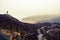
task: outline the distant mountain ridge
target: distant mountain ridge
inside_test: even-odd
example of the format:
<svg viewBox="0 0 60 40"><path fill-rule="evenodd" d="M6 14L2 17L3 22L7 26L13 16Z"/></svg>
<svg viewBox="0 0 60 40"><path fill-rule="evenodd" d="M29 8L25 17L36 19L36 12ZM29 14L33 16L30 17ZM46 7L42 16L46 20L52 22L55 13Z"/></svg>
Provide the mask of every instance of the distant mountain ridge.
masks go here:
<svg viewBox="0 0 60 40"><path fill-rule="evenodd" d="M38 16L33 16L24 18L23 17L22 22L33 23L38 23L41 22L39 23L46 22L55 22L60 23L60 16L58 15L36 15Z"/></svg>

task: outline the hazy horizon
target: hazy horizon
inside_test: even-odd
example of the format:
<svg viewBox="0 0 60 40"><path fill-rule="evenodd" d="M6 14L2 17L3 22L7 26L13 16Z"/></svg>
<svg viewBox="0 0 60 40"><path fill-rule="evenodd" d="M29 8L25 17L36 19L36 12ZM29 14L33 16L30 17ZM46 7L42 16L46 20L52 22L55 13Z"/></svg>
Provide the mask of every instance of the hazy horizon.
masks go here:
<svg viewBox="0 0 60 40"><path fill-rule="evenodd" d="M53 15L54 17L54 13L55 14L59 15L60 13L60 0L0 0L0 13L6 13L6 11L9 11L9 14L20 20L21 19L25 17L36 15L47 15L45 14L49 15Z"/></svg>

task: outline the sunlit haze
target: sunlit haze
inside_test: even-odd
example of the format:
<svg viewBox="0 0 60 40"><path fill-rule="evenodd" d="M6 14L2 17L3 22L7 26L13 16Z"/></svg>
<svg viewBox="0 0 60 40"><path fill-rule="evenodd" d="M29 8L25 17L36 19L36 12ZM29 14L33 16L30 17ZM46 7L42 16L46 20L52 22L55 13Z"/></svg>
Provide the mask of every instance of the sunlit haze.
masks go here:
<svg viewBox="0 0 60 40"><path fill-rule="evenodd" d="M0 0L0 13L6 13L6 11L9 11L9 14L20 20L21 19L25 17L36 15L40 15L49 14L50 15L55 14L59 14L60 12L60 0Z"/></svg>

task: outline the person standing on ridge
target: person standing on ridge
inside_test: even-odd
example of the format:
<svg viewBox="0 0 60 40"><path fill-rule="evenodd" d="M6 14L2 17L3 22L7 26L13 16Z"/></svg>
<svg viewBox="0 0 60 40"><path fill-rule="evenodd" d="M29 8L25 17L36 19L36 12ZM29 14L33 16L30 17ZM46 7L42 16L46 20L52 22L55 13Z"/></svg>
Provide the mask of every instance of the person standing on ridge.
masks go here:
<svg viewBox="0 0 60 40"><path fill-rule="evenodd" d="M8 10L7 13L8 15Z"/></svg>

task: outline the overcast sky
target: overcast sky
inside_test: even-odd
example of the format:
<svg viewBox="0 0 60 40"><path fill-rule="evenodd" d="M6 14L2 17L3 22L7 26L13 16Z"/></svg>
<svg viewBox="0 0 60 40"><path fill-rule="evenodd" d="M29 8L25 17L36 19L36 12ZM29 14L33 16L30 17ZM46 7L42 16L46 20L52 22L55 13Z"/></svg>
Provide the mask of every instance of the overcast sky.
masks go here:
<svg viewBox="0 0 60 40"><path fill-rule="evenodd" d="M0 0L0 13L6 13L6 11L9 11L9 14L15 17L20 20L22 18L35 15L39 15L50 14L48 15L52 14L50 15L55 14L60 14L60 0Z"/></svg>

